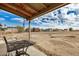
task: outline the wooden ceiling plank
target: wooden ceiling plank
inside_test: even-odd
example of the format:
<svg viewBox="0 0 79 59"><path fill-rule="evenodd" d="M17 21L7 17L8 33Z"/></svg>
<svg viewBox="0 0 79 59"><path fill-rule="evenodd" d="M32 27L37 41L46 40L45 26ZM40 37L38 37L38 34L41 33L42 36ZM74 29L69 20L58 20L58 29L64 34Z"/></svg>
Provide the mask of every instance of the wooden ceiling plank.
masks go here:
<svg viewBox="0 0 79 59"><path fill-rule="evenodd" d="M31 19L33 19L37 17L47 13L57 9L61 7L69 4L70 3L63 3L57 6L53 7L52 8L53 5L49 7L46 9L44 9L31 17Z"/></svg>
<svg viewBox="0 0 79 59"><path fill-rule="evenodd" d="M38 13L37 12L37 11L33 9L25 3L16 3L18 4L15 3L10 4L14 6L17 8L19 7L19 9L23 9L22 10L29 13L30 14Z"/></svg>
<svg viewBox="0 0 79 59"><path fill-rule="evenodd" d="M37 12L38 12L36 9L29 5L29 3L26 3L27 7L28 5L29 7Z"/></svg>
<svg viewBox="0 0 79 59"><path fill-rule="evenodd" d="M61 3L61 4L60 3L56 3L56 4L53 3L48 5L48 8L47 5L44 5L44 4L40 6L43 6L40 11L35 9L38 9L38 8L33 7L34 5L31 7L31 5L30 4L32 3L30 3L28 4L27 2L26 5L25 4L23 4L24 7L22 7L27 9L26 7L30 7L31 9L35 10L37 13L35 13L33 15L28 12L26 12L26 10L21 9L22 6L21 7L16 7L16 5L18 6L20 6L21 4L18 4L18 3L16 4L15 6L11 4L8 4L8 3L2 3L2 6L0 5L2 7L6 10L26 18L30 20L34 19L34 18L38 17L47 13L51 11L55 10L70 3ZM30 6L29 5L30 5ZM38 7L38 6L37 6ZM42 8L43 8L43 9ZM10 9L10 10L9 10Z"/></svg>
<svg viewBox="0 0 79 59"><path fill-rule="evenodd" d="M22 4L27 11L27 8L29 8L32 12L37 13L37 10L36 10L30 6L26 4L23 4L22 2Z"/></svg>
<svg viewBox="0 0 79 59"><path fill-rule="evenodd" d="M28 13L23 11L24 10L19 9L19 7L17 8L13 6L10 4L4 3L3 5L8 7L14 10L16 10L26 15L27 16L32 16L32 15Z"/></svg>
<svg viewBox="0 0 79 59"><path fill-rule="evenodd" d="M7 7L0 4L0 7L1 9L9 12L15 14L19 16L21 16L25 18L25 16L23 14L19 13L14 10L13 12L12 9L7 8Z"/></svg>
<svg viewBox="0 0 79 59"><path fill-rule="evenodd" d="M42 4L44 8L46 8L48 7L43 3Z"/></svg>
<svg viewBox="0 0 79 59"><path fill-rule="evenodd" d="M23 11L28 13L32 15L34 13L33 10L29 10L29 7L25 7L23 4L23 3L16 3L18 4L14 3L12 4L10 5L12 5L19 9L23 10ZM25 4L26 3L24 3L24 4Z"/></svg>

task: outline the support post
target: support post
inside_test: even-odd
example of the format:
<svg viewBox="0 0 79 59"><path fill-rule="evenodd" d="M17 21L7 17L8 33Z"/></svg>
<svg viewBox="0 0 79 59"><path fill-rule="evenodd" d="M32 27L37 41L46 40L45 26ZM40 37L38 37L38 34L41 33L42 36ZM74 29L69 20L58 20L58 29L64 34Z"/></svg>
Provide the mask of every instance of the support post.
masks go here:
<svg viewBox="0 0 79 59"><path fill-rule="evenodd" d="M31 38L31 21L29 19L29 41Z"/></svg>
<svg viewBox="0 0 79 59"><path fill-rule="evenodd" d="M23 22L23 28L25 28L25 19Z"/></svg>

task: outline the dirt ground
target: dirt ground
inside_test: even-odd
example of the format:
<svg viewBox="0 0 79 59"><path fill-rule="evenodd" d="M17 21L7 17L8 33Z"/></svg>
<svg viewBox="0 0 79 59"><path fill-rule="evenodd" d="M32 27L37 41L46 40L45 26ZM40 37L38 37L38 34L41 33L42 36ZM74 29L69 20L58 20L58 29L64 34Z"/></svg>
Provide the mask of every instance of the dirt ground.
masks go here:
<svg viewBox="0 0 79 59"><path fill-rule="evenodd" d="M31 35L31 41L33 41L37 43L33 46L35 47L43 52L48 55L57 56L79 56L79 32L77 31L70 31L72 32L66 31L64 32L63 30L62 32L60 31L56 32L32 32ZM24 39L28 40L28 33L26 32L24 33L23 33L9 34L5 35L9 41L9 37L10 39L13 38L13 40L16 36L18 41L20 39Z"/></svg>

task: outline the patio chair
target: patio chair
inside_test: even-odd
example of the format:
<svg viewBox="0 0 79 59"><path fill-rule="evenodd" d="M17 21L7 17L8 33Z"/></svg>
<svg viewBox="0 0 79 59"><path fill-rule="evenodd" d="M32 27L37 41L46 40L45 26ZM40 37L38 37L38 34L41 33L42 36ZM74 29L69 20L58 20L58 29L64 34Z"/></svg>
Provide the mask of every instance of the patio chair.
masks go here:
<svg viewBox="0 0 79 59"><path fill-rule="evenodd" d="M22 40L18 41L17 40L15 41L7 41L6 37L4 35L3 37L6 44L7 52L8 56L9 54L9 52L16 51L16 56L25 55L29 56L29 54L27 52L28 47L34 45L35 43L31 41L26 40Z"/></svg>

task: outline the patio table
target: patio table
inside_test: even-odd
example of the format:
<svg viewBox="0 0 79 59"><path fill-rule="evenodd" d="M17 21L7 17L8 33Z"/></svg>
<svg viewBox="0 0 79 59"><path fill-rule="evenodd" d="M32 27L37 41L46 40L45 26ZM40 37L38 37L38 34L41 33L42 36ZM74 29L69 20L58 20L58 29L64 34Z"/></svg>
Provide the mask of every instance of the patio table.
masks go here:
<svg viewBox="0 0 79 59"><path fill-rule="evenodd" d="M30 54L26 53L27 52L27 48L30 46L34 45L35 43L35 42L27 40L22 40L10 41L5 40L6 44L7 48L7 52L17 51L16 52L16 56L19 56L23 54L29 55ZM5 39L5 37L3 38ZM22 49L22 50L21 51L21 49Z"/></svg>

